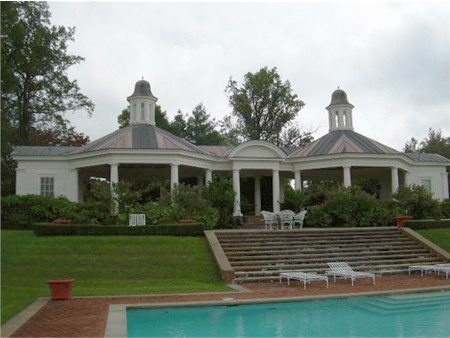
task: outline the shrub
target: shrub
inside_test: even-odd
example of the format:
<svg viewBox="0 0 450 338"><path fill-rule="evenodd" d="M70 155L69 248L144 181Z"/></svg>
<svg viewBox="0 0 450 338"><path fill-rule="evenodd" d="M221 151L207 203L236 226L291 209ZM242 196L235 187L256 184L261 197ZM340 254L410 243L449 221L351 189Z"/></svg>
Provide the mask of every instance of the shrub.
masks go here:
<svg viewBox="0 0 450 338"><path fill-rule="evenodd" d="M309 207L304 221L306 227L328 227L332 225L332 217L326 212L325 211L323 206L318 205Z"/></svg>
<svg viewBox="0 0 450 338"><path fill-rule="evenodd" d="M325 211L331 216L333 225L338 226L373 226L372 222L375 217L374 214L377 208L378 201L372 196L357 187L350 187L335 192L330 195L328 199L328 203L324 206Z"/></svg>
<svg viewBox="0 0 450 338"><path fill-rule="evenodd" d="M422 219L438 217L439 213L439 201L433 198L432 194L426 190L423 186L415 185L408 185L410 186L401 187L396 194L392 195L401 211L402 210L404 214L411 215L417 219Z"/></svg>
<svg viewBox="0 0 450 338"><path fill-rule="evenodd" d="M217 225L219 218L219 214L218 210L211 206L210 202L205 197L201 187L197 186L190 186L178 184L172 195L172 201L175 219L192 219L202 223L211 229Z"/></svg>
<svg viewBox="0 0 450 338"><path fill-rule="evenodd" d="M440 205L440 214L441 218L450 218L450 199L445 199L447 200L443 200Z"/></svg>
<svg viewBox="0 0 450 338"><path fill-rule="evenodd" d="M225 178L217 176L214 176L212 181L209 185L205 187L204 194L205 192L205 198L210 202L211 206L217 209L219 213L218 227L225 228L231 227L233 223L233 209L235 194L233 187L231 178Z"/></svg>
<svg viewBox="0 0 450 338"><path fill-rule="evenodd" d="M35 222L50 222L58 218L66 218L74 220L77 216L78 211L76 203L70 201L64 197L52 198L54 197L35 195L25 195L21 196L13 195L2 197L2 223L13 225L26 225Z"/></svg>
<svg viewBox="0 0 450 338"><path fill-rule="evenodd" d="M282 209L288 209L293 211L297 213L299 212L308 205L310 200L308 192L293 189L290 185L285 186L285 190L284 203L280 204Z"/></svg>
<svg viewBox="0 0 450 338"><path fill-rule="evenodd" d="M127 224L129 219L129 214L146 214L146 224L151 225L155 225L164 223L175 222L174 209L170 206L161 205L156 202L149 202L145 204L136 204L126 212L121 214L119 219L121 224Z"/></svg>

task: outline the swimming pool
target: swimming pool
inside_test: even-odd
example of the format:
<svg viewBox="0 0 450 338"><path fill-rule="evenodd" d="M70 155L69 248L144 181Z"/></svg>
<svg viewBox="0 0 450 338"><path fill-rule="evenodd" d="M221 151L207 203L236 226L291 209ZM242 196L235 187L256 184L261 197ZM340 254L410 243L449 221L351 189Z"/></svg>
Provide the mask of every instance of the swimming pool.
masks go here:
<svg viewBox="0 0 450 338"><path fill-rule="evenodd" d="M255 304L206 306L192 307L171 307L147 309L127 309L127 337L325 337L375 337L448 337L450 333L450 292L434 292L429 293L363 297L309 301L286 302Z"/></svg>

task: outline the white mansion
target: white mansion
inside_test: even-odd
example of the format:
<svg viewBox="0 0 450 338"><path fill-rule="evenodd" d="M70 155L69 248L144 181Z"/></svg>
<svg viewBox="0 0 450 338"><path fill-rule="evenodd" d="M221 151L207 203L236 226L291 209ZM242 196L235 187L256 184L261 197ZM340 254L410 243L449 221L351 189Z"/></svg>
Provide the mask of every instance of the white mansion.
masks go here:
<svg viewBox="0 0 450 338"><path fill-rule="evenodd" d="M37 146L18 146L11 155L18 162L16 184L17 195L34 194L64 196L73 201L81 201L91 177L102 177L113 183L123 179L129 180L139 176L149 179L169 179L172 187L181 181L197 184L208 184L213 175L224 175L232 177L235 192L234 215L241 216L241 193L246 194L245 199L257 215L263 209L278 211L283 200L283 182L288 179L295 179L295 189L302 189L304 181L310 184L325 180L333 180L346 187L370 179L377 184L379 198L386 199L402 185L416 184L425 186L438 199L449 199L448 171L450 160L436 154L402 153L359 134L353 130L352 117L354 105L350 104L344 91L339 88L332 93L331 103L326 107L329 117L329 133L303 148L281 148L264 141L249 141L234 147L221 146L195 145L155 126L155 106L157 98L152 95L149 82L141 80L136 83L134 93L129 97L130 125L81 147Z"/></svg>

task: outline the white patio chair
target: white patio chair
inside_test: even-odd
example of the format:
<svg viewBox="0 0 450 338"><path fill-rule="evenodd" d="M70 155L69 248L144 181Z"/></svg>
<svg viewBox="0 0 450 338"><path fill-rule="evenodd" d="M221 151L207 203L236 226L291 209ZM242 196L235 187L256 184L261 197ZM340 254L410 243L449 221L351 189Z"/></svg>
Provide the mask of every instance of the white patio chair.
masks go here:
<svg viewBox="0 0 450 338"><path fill-rule="evenodd" d="M271 212L267 211L261 211L261 215L263 216L265 224L265 229L268 230L272 230L272 227L273 225L276 230L278 227L278 219L277 215Z"/></svg>
<svg viewBox="0 0 450 338"><path fill-rule="evenodd" d="M335 282L336 280L336 276L341 276L345 278L350 278L352 283L352 287L354 285L354 281L358 278L372 278L373 280L373 285L375 285L375 274L367 272L361 272L355 271L345 262L331 262L327 263L330 268L330 270L326 272L326 274L331 275L333 275L334 279Z"/></svg>
<svg viewBox="0 0 450 338"><path fill-rule="evenodd" d="M293 228L293 222L294 212L287 210L288 211L282 211L278 213L278 215L280 222L280 228L283 230L285 226L289 229L292 230Z"/></svg>
<svg viewBox="0 0 450 338"><path fill-rule="evenodd" d="M145 220L146 215L144 214L130 214L129 217L129 226L144 226L146 223L146 218Z"/></svg>
<svg viewBox="0 0 450 338"><path fill-rule="evenodd" d="M297 224L301 230L302 226L303 227L304 220L307 212L308 211L304 210L294 215L293 222L294 229L295 228Z"/></svg>

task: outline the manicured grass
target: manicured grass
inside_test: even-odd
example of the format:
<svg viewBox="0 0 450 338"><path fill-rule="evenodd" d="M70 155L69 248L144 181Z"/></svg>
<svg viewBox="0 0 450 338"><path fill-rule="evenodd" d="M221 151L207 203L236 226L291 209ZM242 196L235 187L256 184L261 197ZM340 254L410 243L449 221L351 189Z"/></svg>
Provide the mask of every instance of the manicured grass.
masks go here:
<svg viewBox="0 0 450 338"><path fill-rule="evenodd" d="M1 233L2 256L1 263L1 320L2 324L32 302L38 297L51 296L47 284L48 279L66 278L70 277L76 280L73 289L73 296L104 295L127 295L221 291L230 290L222 280L205 239L201 237L137 236L73 236L37 237L30 231L16 231L6 230Z"/></svg>
<svg viewBox="0 0 450 338"><path fill-rule="evenodd" d="M438 228L434 229L423 229L415 230L420 234L436 244L446 251L450 252L450 228Z"/></svg>

